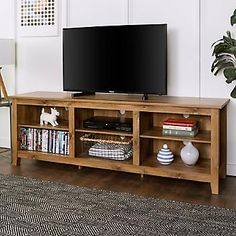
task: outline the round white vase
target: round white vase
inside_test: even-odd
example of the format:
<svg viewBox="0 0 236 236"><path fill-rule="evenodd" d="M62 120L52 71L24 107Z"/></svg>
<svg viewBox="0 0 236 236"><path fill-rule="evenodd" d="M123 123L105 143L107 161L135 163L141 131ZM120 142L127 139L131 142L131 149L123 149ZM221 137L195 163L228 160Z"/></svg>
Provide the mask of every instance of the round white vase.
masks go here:
<svg viewBox="0 0 236 236"><path fill-rule="evenodd" d="M193 143L189 141L185 142L185 141L183 142L185 146L181 149L180 155L182 160L186 165L190 165L191 166L196 164L198 160L199 156L199 152L197 148L192 144Z"/></svg>

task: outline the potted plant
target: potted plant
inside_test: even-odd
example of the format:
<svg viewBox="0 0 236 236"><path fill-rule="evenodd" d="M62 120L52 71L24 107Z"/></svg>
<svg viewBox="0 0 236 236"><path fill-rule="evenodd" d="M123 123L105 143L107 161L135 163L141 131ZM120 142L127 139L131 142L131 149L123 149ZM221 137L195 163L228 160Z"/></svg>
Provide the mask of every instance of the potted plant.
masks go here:
<svg viewBox="0 0 236 236"><path fill-rule="evenodd" d="M233 38L230 32L231 31L227 31L225 36L221 39L217 41L212 45L213 49L213 51L212 55L216 57L212 64L211 71L215 75L219 74L218 73L218 72L223 71L223 73L226 79L226 83L232 83L235 79L236 81L236 39ZM232 27L236 22L236 8L233 14L230 19ZM235 86L231 93L231 97L236 98L236 86Z"/></svg>

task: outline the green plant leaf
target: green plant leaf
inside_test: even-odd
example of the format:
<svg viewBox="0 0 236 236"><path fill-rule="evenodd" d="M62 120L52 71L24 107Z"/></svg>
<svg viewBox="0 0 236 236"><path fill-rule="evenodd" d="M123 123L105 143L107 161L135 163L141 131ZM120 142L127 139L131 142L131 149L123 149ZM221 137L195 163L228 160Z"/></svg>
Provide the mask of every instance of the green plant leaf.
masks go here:
<svg viewBox="0 0 236 236"><path fill-rule="evenodd" d="M216 75L220 72L219 71L226 69L224 68L232 67L232 63L219 62L215 68L214 69L214 75Z"/></svg>
<svg viewBox="0 0 236 236"><path fill-rule="evenodd" d="M236 86L235 86L231 93L231 97L234 98L236 98Z"/></svg>
<svg viewBox="0 0 236 236"><path fill-rule="evenodd" d="M223 39L220 39L216 41L211 45L211 47L215 47L213 46L218 43L223 41Z"/></svg>
<svg viewBox="0 0 236 236"><path fill-rule="evenodd" d="M211 68L211 72L215 74L213 75L217 75L218 72L222 69L228 68L230 67L234 67L236 62L234 57L230 54L226 53L223 53L217 56L216 57L212 64Z"/></svg>
<svg viewBox="0 0 236 236"><path fill-rule="evenodd" d="M235 56L236 54L236 46L233 46L229 48L230 53L234 54Z"/></svg>
<svg viewBox="0 0 236 236"><path fill-rule="evenodd" d="M232 25L236 24L236 8L232 16L231 17L231 25L234 26Z"/></svg>
<svg viewBox="0 0 236 236"><path fill-rule="evenodd" d="M213 51L212 52L212 56L216 56L211 66L211 72L215 75L216 75L221 71L223 71L224 76L226 79L226 83L232 83L235 79L236 81L236 39L232 37L231 31L227 31L225 36L224 34L223 37L212 44ZM235 9L230 19L232 27L236 22L236 9ZM236 98L236 85L235 87L231 93L231 97Z"/></svg>
<svg viewBox="0 0 236 236"><path fill-rule="evenodd" d="M219 53L223 53L227 51L227 46L228 48L227 44L223 43L218 43L220 44L215 45L213 51L213 55L218 55Z"/></svg>
<svg viewBox="0 0 236 236"><path fill-rule="evenodd" d="M228 31L226 33L229 39L232 39L231 33L232 32Z"/></svg>
<svg viewBox="0 0 236 236"><path fill-rule="evenodd" d="M220 41L216 44L214 46L212 55L215 56L213 55L217 56L218 54L225 53L230 53L235 55L236 49L236 41L232 39L229 39L227 43L226 40L222 41L222 40Z"/></svg>
<svg viewBox="0 0 236 236"><path fill-rule="evenodd" d="M223 73L226 79L227 84L228 83L230 83L235 80L236 80L236 68L231 68L233 67L224 69Z"/></svg>

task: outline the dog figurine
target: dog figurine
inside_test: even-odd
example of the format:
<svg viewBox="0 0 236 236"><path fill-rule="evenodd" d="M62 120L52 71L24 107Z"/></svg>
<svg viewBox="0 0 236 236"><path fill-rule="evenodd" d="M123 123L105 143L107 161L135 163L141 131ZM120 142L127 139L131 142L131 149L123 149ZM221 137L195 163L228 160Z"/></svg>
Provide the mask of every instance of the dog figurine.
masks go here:
<svg viewBox="0 0 236 236"><path fill-rule="evenodd" d="M44 112L44 108L42 108L42 111L40 117L40 124L41 126L45 124L47 125L49 123L54 127L58 125L57 120L57 116L59 116L59 112L54 108L51 108L51 114L46 112Z"/></svg>

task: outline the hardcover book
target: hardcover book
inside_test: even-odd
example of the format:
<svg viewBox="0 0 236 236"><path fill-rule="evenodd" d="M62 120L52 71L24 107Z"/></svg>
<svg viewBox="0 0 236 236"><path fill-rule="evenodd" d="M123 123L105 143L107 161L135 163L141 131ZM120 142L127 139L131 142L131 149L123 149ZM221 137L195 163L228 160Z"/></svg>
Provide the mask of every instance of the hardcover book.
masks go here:
<svg viewBox="0 0 236 236"><path fill-rule="evenodd" d="M163 129L162 132L163 135L178 136L194 137L198 133L198 129L197 128L191 131L181 130L167 129Z"/></svg>
<svg viewBox="0 0 236 236"><path fill-rule="evenodd" d="M163 125L168 125L183 126L191 127L196 126L197 122L195 120L184 118L180 118L172 119L170 118L168 119L164 121L163 120Z"/></svg>
<svg viewBox="0 0 236 236"><path fill-rule="evenodd" d="M181 130L186 131L191 131L197 128L197 126L196 125L192 126L183 126L177 125L179 126L175 125L163 125L162 127L165 129Z"/></svg>

